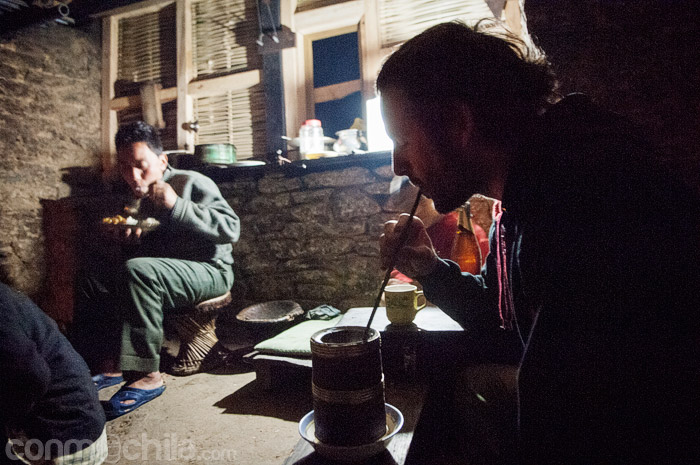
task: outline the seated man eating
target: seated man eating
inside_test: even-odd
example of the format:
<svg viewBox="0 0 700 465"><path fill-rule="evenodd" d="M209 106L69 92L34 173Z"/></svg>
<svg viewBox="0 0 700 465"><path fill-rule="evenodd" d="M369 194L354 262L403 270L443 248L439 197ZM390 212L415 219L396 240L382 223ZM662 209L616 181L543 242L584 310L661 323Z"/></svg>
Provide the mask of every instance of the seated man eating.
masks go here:
<svg viewBox="0 0 700 465"><path fill-rule="evenodd" d="M80 281L77 291L73 343L97 374L93 379L99 389L126 381L125 385L112 397L105 408L108 420L129 412L160 395L166 389L159 369L164 317L168 312L226 294L233 284L232 257L232 243L238 240L240 229L239 219L211 179L197 172L173 169L169 164L156 128L140 121L121 126L115 137L120 178L129 188L131 199L126 201L130 207L125 209L131 221L121 225L105 225L107 239L118 242L121 258L115 261L95 263ZM132 219L148 219L149 226L157 225L154 229L142 227L143 223Z"/></svg>

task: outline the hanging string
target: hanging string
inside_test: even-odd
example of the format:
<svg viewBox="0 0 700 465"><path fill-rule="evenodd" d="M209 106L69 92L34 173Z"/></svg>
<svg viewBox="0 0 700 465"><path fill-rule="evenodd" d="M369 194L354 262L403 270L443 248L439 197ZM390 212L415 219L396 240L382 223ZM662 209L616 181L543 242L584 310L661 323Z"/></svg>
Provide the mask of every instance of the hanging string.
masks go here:
<svg viewBox="0 0 700 465"><path fill-rule="evenodd" d="M275 43L279 43L279 39L277 34L277 30L275 25L275 21L271 11L270 4L269 0L263 0L263 1L266 5L270 21L273 31L272 35L272 39Z"/></svg>
<svg viewBox="0 0 700 465"><path fill-rule="evenodd" d="M256 44L262 47L263 45L263 40L264 34L262 28L262 23L260 11L260 0L259 0L255 3L257 3L257 14L259 30L259 34L257 40L256 39Z"/></svg>
<svg viewBox="0 0 700 465"><path fill-rule="evenodd" d="M274 17L272 13L269 0L257 0L257 13L259 29L259 34L256 42L261 48L264 44L263 40L265 33L263 32L260 1L262 1L266 6L268 16L272 30L271 38L275 43L279 43L279 38L277 33L277 29L275 23Z"/></svg>

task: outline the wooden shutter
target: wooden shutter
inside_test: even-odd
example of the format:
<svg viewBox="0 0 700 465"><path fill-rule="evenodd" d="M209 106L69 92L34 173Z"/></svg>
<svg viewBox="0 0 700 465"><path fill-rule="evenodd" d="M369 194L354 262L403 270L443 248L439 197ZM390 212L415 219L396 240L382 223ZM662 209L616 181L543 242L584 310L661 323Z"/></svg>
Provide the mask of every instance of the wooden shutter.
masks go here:
<svg viewBox="0 0 700 465"><path fill-rule="evenodd" d="M192 3L192 48L195 80L224 75L229 75L262 68L262 59L256 42L259 32L256 0L201 0ZM199 122L200 128L195 137L195 144L218 143L233 143L237 150L237 159L241 160L264 154L266 150L265 127L265 101L262 85L258 84L248 88L234 91L222 89L220 94L203 96L194 99L194 119Z"/></svg>
<svg viewBox="0 0 700 465"><path fill-rule="evenodd" d="M493 18L493 14L485 0L378 0L379 18L379 26L381 38L381 48L387 48L405 41L432 26L442 22L459 19L471 24L485 18Z"/></svg>
<svg viewBox="0 0 700 465"><path fill-rule="evenodd" d="M163 88L176 86L177 74L176 39L175 41L176 25L175 4L164 7L158 11L136 16L126 17L119 20L119 26L117 80L115 84L115 97L138 94L141 83L152 81L161 84Z"/></svg>
<svg viewBox="0 0 700 465"><path fill-rule="evenodd" d="M264 154L266 145L265 130L264 94L262 85L256 85L241 91L227 92L214 96L198 98L194 100L194 115L200 126L196 139L196 144L217 143L233 143L236 147L238 160L250 159L255 154Z"/></svg>
<svg viewBox="0 0 700 465"><path fill-rule="evenodd" d="M252 69L258 69L262 67L258 47L255 42L259 33L259 27L257 17L257 9L255 0L201 0L192 4L192 25L193 37L192 50L194 66L194 78L224 74Z"/></svg>

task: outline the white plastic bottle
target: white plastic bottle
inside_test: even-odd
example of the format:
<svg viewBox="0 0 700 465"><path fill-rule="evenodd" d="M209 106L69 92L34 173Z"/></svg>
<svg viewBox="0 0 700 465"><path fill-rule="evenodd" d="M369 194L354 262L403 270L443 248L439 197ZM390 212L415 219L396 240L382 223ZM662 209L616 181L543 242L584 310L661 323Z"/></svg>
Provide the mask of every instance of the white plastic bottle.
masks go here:
<svg viewBox="0 0 700 465"><path fill-rule="evenodd" d="M299 149L301 157L305 159L312 158L319 158L324 150L324 135L320 120L316 119L311 119L305 121L301 127L299 133Z"/></svg>

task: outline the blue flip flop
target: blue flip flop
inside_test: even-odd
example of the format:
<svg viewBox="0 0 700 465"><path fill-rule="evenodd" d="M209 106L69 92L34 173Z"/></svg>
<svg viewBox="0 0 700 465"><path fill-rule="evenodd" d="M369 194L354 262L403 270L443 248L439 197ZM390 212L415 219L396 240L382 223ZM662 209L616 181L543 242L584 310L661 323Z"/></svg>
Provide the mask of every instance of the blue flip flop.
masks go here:
<svg viewBox="0 0 700 465"><path fill-rule="evenodd" d="M165 385L156 388L148 390L128 387L124 386L117 391L104 406L106 416L107 420L112 420L132 411L146 403L161 395L165 389ZM135 400L130 404L123 404L129 400Z"/></svg>
<svg viewBox="0 0 700 465"><path fill-rule="evenodd" d="M92 381L93 381L98 391L105 388L118 384L124 381L124 378L121 376L108 376L103 374L99 374L92 377Z"/></svg>

